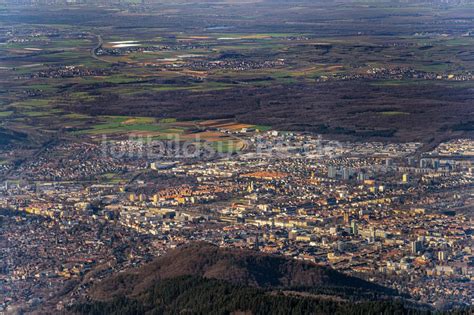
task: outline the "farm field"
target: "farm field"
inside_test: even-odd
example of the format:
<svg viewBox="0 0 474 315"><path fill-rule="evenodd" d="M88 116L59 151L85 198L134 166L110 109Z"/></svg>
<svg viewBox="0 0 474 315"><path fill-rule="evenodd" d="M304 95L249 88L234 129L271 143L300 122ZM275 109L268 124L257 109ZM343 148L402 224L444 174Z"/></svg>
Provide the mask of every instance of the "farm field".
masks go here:
<svg viewBox="0 0 474 315"><path fill-rule="evenodd" d="M22 130L33 139L48 139L54 134L69 137L85 137L142 135L159 139L177 135L185 138L193 128L202 128L201 121L227 120L236 125L209 125L210 129L227 128L232 132L245 128L292 130L318 133L330 138L360 140L439 142L443 139L472 134L472 89L474 85L474 38L471 33L472 23L458 6L423 6L415 3L402 7L387 1L369 5L355 1L356 11L326 3L302 1L297 5L281 3L272 7L271 18L259 24L258 4L210 4L198 8L199 15L181 3L151 3L144 13L135 2L127 2L113 12L105 6L70 5L53 9L43 6L34 8L15 5L4 6L0 13L0 114L3 129ZM213 14L227 10L232 5L235 18L224 23ZM139 28L135 24L137 14L141 16ZM178 122L162 122L171 117ZM419 19L424 21L423 26L417 25ZM192 121L191 127L181 124ZM381 26L373 29L372 22Z"/></svg>
<svg viewBox="0 0 474 315"><path fill-rule="evenodd" d="M472 314L474 173L474 0L0 0L0 289L0 314L416 314Z"/></svg>

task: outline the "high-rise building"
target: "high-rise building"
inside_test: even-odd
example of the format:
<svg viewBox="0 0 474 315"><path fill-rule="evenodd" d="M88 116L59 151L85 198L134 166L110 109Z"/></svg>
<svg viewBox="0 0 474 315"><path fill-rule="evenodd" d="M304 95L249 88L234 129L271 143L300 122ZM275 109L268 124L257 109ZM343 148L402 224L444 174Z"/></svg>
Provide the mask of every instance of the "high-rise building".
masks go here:
<svg viewBox="0 0 474 315"><path fill-rule="evenodd" d="M337 172L337 171L336 167L332 166L329 166L328 171L328 177L331 178L336 178Z"/></svg>
<svg viewBox="0 0 474 315"><path fill-rule="evenodd" d="M349 180L351 175L351 171L350 168L344 168L343 171L343 180Z"/></svg>
<svg viewBox="0 0 474 315"><path fill-rule="evenodd" d="M356 221L352 221L351 224L351 231L353 235L358 235L358 226Z"/></svg>
<svg viewBox="0 0 474 315"><path fill-rule="evenodd" d="M404 183L408 183L409 179L409 178L408 174L403 174L402 177L402 182Z"/></svg>
<svg viewBox="0 0 474 315"><path fill-rule="evenodd" d="M345 211L347 212L344 212L344 222L345 224L349 224L350 222L350 217L349 212Z"/></svg>
<svg viewBox="0 0 474 315"><path fill-rule="evenodd" d="M440 261L446 261L447 259L447 255L446 251L439 251L437 254L439 262Z"/></svg>
<svg viewBox="0 0 474 315"><path fill-rule="evenodd" d="M254 190L254 182L252 182L248 185L247 190L250 194L251 193L254 192L255 188Z"/></svg>
<svg viewBox="0 0 474 315"><path fill-rule="evenodd" d="M412 242L411 243L411 250L412 254L416 254L422 251L423 247L423 243L420 241L414 241Z"/></svg>

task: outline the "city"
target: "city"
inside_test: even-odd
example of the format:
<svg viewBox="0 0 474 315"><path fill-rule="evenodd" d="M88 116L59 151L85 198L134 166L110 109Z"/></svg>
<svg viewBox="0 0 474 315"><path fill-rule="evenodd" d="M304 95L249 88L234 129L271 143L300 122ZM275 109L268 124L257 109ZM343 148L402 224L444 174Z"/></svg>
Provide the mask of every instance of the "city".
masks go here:
<svg viewBox="0 0 474 315"><path fill-rule="evenodd" d="M3 283L2 308L55 302L57 310L75 302L97 280L111 273L145 263L169 250L189 241L205 241L224 247L246 248L312 262L372 281L404 292L421 302L439 306L450 305L469 305L472 301L470 280L473 276L472 225L474 141L465 139L443 143L430 152L418 155L421 143L388 144L338 142L311 135L272 131L263 132L220 129L222 133L235 133L248 143L246 150L237 154L223 154L216 151L205 154L168 154L164 151L151 153L160 145L152 141L146 152L142 139L108 141L54 146L14 171L21 179L16 182L5 181L2 188L2 257ZM98 175L120 172L124 179L94 180ZM57 301L59 291L68 298Z"/></svg>
<svg viewBox="0 0 474 315"><path fill-rule="evenodd" d="M134 315L138 314L301 315L472 315L474 292L474 2L466 0L59 0L0 0L0 314Z"/></svg>

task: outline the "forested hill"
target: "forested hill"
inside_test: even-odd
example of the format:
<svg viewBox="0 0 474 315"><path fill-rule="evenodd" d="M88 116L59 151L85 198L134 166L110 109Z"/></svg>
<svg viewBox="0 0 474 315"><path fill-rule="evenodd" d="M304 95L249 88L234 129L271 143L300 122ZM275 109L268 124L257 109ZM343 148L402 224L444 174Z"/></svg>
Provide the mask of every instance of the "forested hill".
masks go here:
<svg viewBox="0 0 474 315"><path fill-rule="evenodd" d="M269 255L247 250L225 249L206 243L192 243L174 250L151 263L131 272L116 275L95 286L90 292L91 300L73 305L67 309L67 313L84 314L257 314L314 314L325 315L342 314L346 315L395 314L419 315L438 314L424 306L412 303L392 290L352 277L347 276L330 269L280 256ZM469 314L469 310L449 312L453 315L462 314Z"/></svg>
<svg viewBox="0 0 474 315"><path fill-rule="evenodd" d="M173 250L153 262L134 271L116 275L98 284L90 291L91 301L74 305L67 311L82 314L180 314L271 314L428 314L429 310L407 306L406 301L391 290L356 278L347 276L330 269L280 256L274 256L246 250L224 249L205 243L193 243L181 248Z"/></svg>
<svg viewBox="0 0 474 315"><path fill-rule="evenodd" d="M166 255L135 271L119 274L101 283L92 290L92 296L98 299L108 299L112 297L121 295L134 296L140 294L154 285L161 280L189 275L194 276L223 280L233 284L256 287L264 289L295 289L302 290L318 288L343 288L368 295L391 295L396 294L392 290L367 282L358 278L350 277L331 269L300 261L280 256L270 255L247 250L225 249L206 243L193 243L181 248L173 250Z"/></svg>
<svg viewBox="0 0 474 315"><path fill-rule="evenodd" d="M77 304L67 309L67 313L86 314L242 314L342 314L346 315L395 314L437 314L426 308L409 302L392 290L309 263L293 260L285 257L268 255L246 250L224 249L205 243L193 243L181 248L173 250L155 261L132 272L120 274L102 282L91 290L91 301ZM449 314L469 314L469 310L453 312Z"/></svg>
<svg viewBox="0 0 474 315"><path fill-rule="evenodd" d="M106 314L210 314L249 314L269 314L276 315L299 314L337 315L371 315L390 314L425 315L432 314L432 311L406 306L403 302L394 300L351 302L305 293L266 290L248 286L234 285L227 281L206 278L195 276L182 276L175 278L163 280L134 297L117 297L106 302L98 301L76 305L68 309L68 313L101 315ZM449 314L467 315L469 311L458 311Z"/></svg>

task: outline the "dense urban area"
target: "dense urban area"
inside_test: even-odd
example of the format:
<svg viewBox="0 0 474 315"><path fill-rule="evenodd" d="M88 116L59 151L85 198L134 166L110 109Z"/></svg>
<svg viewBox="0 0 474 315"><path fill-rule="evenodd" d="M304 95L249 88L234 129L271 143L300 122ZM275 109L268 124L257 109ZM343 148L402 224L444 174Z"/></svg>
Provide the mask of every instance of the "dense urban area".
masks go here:
<svg viewBox="0 0 474 315"><path fill-rule="evenodd" d="M425 314L437 312L472 313L474 298L474 111L474 4L467 0L415 0L411 1L235 0L0 0L0 314L96 314L179 313L267 314L269 305L298 314L353 314L392 314ZM189 305L193 294L206 299L219 293L217 300ZM203 265L194 269L182 262L188 255ZM268 277L273 286L258 285L260 279ZM271 273L273 267L284 275ZM255 271L261 277L249 277Z"/></svg>
<svg viewBox="0 0 474 315"><path fill-rule="evenodd" d="M50 147L33 160L14 170L22 179L16 182L3 182L1 201L2 209L2 309L48 302L62 295L66 296L55 305L60 309L86 295L88 286L112 273L142 264L172 248L191 241L205 241L224 247L247 248L313 262L399 290L422 302L443 307L447 305L470 305L472 301L473 254L472 249L473 166L474 142L465 138L441 144L432 151L418 155L421 143L390 144L337 142L305 134L272 131L263 132L218 128L222 134L233 133L246 142L247 150L238 154L223 154L213 150L189 149L156 141L144 145L142 140L104 141L100 143L58 144ZM99 174L110 173L135 174L129 181L93 182Z"/></svg>

